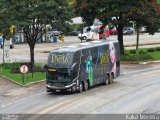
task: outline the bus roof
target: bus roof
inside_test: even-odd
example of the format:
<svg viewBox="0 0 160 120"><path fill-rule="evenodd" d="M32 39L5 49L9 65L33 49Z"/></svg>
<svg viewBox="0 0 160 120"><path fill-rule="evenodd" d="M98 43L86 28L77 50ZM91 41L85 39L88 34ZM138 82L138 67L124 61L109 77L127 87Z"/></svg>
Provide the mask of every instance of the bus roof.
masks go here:
<svg viewBox="0 0 160 120"><path fill-rule="evenodd" d="M108 44L112 42L112 43L116 43L119 41L117 40L95 40L97 41L92 41L88 42L75 44L67 46L65 46L58 48L53 49L51 52L75 52L80 50L83 49L95 47Z"/></svg>

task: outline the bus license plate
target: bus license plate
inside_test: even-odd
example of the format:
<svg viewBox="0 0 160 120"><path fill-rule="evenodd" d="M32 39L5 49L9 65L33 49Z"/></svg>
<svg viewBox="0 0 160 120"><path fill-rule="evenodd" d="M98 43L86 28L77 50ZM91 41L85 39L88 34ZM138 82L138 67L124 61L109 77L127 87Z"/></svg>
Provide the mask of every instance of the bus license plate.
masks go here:
<svg viewBox="0 0 160 120"><path fill-rule="evenodd" d="M60 92L60 90L56 90L56 92Z"/></svg>

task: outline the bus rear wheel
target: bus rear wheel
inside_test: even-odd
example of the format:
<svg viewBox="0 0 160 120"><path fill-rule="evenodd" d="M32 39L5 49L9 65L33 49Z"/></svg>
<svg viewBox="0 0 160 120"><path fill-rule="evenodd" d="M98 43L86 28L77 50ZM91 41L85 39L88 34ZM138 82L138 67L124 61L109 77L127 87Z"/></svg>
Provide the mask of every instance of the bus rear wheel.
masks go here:
<svg viewBox="0 0 160 120"><path fill-rule="evenodd" d="M109 75L106 75L105 81L104 83L106 86L109 82Z"/></svg>
<svg viewBox="0 0 160 120"><path fill-rule="evenodd" d="M113 83L114 75L112 74L110 74L108 83L111 84Z"/></svg>

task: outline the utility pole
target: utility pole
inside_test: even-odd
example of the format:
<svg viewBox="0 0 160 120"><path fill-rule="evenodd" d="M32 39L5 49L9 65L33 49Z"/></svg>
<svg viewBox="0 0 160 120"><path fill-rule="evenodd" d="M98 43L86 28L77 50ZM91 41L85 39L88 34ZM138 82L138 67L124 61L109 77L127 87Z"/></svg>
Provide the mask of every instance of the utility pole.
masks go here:
<svg viewBox="0 0 160 120"><path fill-rule="evenodd" d="M3 49L3 65L5 63L4 54L4 43L5 41L2 35L3 43L2 47Z"/></svg>

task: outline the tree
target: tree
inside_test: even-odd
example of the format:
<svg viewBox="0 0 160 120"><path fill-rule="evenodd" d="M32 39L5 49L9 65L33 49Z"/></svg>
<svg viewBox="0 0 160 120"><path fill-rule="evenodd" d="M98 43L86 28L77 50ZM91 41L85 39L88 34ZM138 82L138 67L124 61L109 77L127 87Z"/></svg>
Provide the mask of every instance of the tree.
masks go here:
<svg viewBox="0 0 160 120"><path fill-rule="evenodd" d="M139 30L141 26L147 26L149 34L152 34L153 35L156 29L156 26L155 25L158 20L157 17L158 19L158 9L155 7L158 7L158 5L155 0L140 0L136 2L136 5L132 6L131 10L132 11L127 14L127 16L128 18L136 23L137 38L137 42L136 49L138 49L139 41Z"/></svg>
<svg viewBox="0 0 160 120"><path fill-rule="evenodd" d="M69 6L68 7L68 2L65 0L23 0L19 1L15 0L6 1L4 0L0 0L4 2L0 3L3 9L8 9L11 14L9 15L12 17L12 21L14 25L15 25L17 29L23 30L26 40L29 45L30 50L31 66L31 70L33 74L34 66L34 48L36 43L41 37L44 33L44 31L42 34L42 31L45 27L47 24L51 24L53 28L54 26L58 24L60 26L65 26L67 23L71 18L72 12ZM8 8L5 7L7 6Z"/></svg>
<svg viewBox="0 0 160 120"><path fill-rule="evenodd" d="M9 38L13 37L14 33L14 27L13 27L11 14L12 14L8 4L5 4L5 1L1 0L0 1L0 9L1 7L0 16L0 35L4 36L3 37L3 63L5 63L4 56L4 46L5 40L9 40Z"/></svg>
<svg viewBox="0 0 160 120"><path fill-rule="evenodd" d="M148 4L149 9L150 8L153 8L153 6L149 6L149 2L145 0L100 0L76 0L74 6L75 6L75 10L78 15L82 16L83 20L89 25L91 25L93 22L95 18L97 18L105 24L105 25L110 23L116 26L118 31L118 38L120 45L120 50L121 54L124 54L123 39L123 26L127 23L133 18L135 9L138 7L139 9L139 5L140 1L144 4ZM145 12L144 15L145 15L149 14Z"/></svg>

